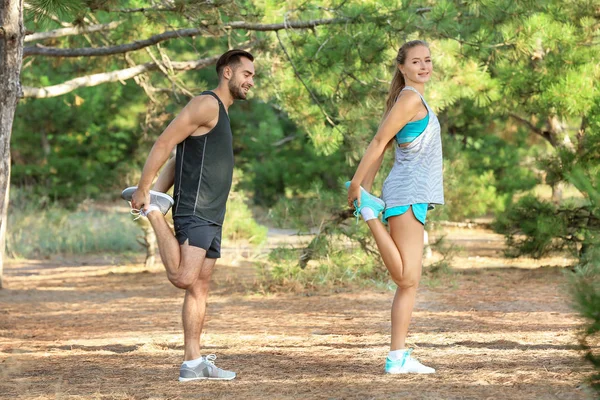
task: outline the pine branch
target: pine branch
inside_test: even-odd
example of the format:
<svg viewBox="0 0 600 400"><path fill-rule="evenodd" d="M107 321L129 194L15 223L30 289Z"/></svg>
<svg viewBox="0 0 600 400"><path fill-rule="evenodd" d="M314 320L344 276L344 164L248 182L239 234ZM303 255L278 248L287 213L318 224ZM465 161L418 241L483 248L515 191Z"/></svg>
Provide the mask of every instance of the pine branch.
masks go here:
<svg viewBox="0 0 600 400"><path fill-rule="evenodd" d="M125 8L109 10L109 12L124 13L136 13L159 12L181 12L185 11L186 7L184 4L180 3L179 5L173 6L155 6L132 8ZM196 1L190 4L196 7L200 6L217 7L225 3L224 1L206 0L202 1Z"/></svg>
<svg viewBox="0 0 600 400"><path fill-rule="evenodd" d="M121 21L114 21L107 24L99 24L87 26L76 26L57 29L45 32L37 32L26 35L24 42L30 42L38 40L42 40L61 37L78 35L82 34L115 29L123 22Z"/></svg>
<svg viewBox="0 0 600 400"><path fill-rule="evenodd" d="M299 258L299 264L300 268L305 269L314 254L314 249L318 244L319 240L331 233L344 221L353 215L353 211L349 209L339 209L334 213L332 218L323 224L317 234L302 252ZM367 250L366 242L358 241L364 249Z"/></svg>
<svg viewBox="0 0 600 400"><path fill-rule="evenodd" d="M578 141L577 150L578 154L582 154L584 152L585 148L584 143L585 145L585 135L587 127L589 123L587 117L583 115L581 122L581 123L576 135Z"/></svg>
<svg viewBox="0 0 600 400"><path fill-rule="evenodd" d="M297 138L297 135L293 134L291 135L289 135L284 138L270 144L274 147L278 147L281 146L286 143L292 141Z"/></svg>
<svg viewBox="0 0 600 400"><path fill-rule="evenodd" d="M325 19L320 19L305 21L284 21L283 23L273 24L262 24L248 23L244 21L237 21L225 24L222 27L234 29L241 29L253 31L274 31L294 29L309 29L324 25L331 25L347 23L353 21L353 19L345 17L339 17L341 18Z"/></svg>
<svg viewBox="0 0 600 400"><path fill-rule="evenodd" d="M545 139L554 147L558 146L556 140L550 131L540 129L528 120L514 113L509 113L509 116L520 122L528 127L532 131Z"/></svg>
<svg viewBox="0 0 600 400"><path fill-rule="evenodd" d="M120 9L114 10L110 10L110 12L127 13L134 13L157 12L176 12L181 11L181 9L177 7L139 7L141 8Z"/></svg>
<svg viewBox="0 0 600 400"><path fill-rule="evenodd" d="M46 18L55 22L60 25L64 27L73 27L74 25L70 23L62 21L59 17L54 14L47 9L40 10L40 8L32 6L29 2L24 2L23 7L28 10L34 14L42 17L42 19Z"/></svg>
<svg viewBox="0 0 600 400"><path fill-rule="evenodd" d="M291 65L297 78L301 82L312 98L316 105L317 105L321 112L332 127L337 128L336 124L335 124L331 118L322 106L316 96L311 90L302 78L299 73L297 69L279 36L279 34L276 30L276 36L283 51Z"/></svg>
<svg viewBox="0 0 600 400"><path fill-rule="evenodd" d="M161 69L157 62L150 62L130 68L76 78L57 85L39 88L31 87L22 87L23 95L24 98L47 98L59 96L65 94L82 87L91 87L110 82L122 81L130 79L145 72ZM216 63L220 55L194 61L180 62L171 62L170 66L173 70L182 71L201 69Z"/></svg>
<svg viewBox="0 0 600 400"><path fill-rule="evenodd" d="M35 55L39 55L51 57L82 57L105 56L130 52L145 48L167 40L184 37L197 36L206 30L204 29L192 28L165 32L161 34L155 35L147 39L120 45L112 46L107 46L95 48L87 48L65 49L41 46L41 45L26 47L24 49L24 56Z"/></svg>
<svg viewBox="0 0 600 400"><path fill-rule="evenodd" d="M80 57L103 56L125 53L141 49L167 40L184 37L198 36L206 32L209 28L230 29L241 29L251 31L276 31L287 29L308 29L323 25L339 24L351 21L349 18L336 18L334 19L321 19L306 21L298 21L286 22L278 24L260 24L248 23L244 21L239 21L217 25L206 25L200 28L191 28L165 32L161 34L155 35L147 39L115 46L108 46L96 48L87 48L65 49L41 46L41 45L24 47L23 52L24 56L38 55L52 57Z"/></svg>
<svg viewBox="0 0 600 400"><path fill-rule="evenodd" d="M158 50L162 57L163 61L161 63L154 55L149 48L145 48L146 51L152 59L159 67L159 69L167 79L171 82L172 86L178 88L189 97L193 97L193 94L187 90L184 86L178 83L171 75L173 71L172 62L157 44ZM178 100L177 92L174 92Z"/></svg>

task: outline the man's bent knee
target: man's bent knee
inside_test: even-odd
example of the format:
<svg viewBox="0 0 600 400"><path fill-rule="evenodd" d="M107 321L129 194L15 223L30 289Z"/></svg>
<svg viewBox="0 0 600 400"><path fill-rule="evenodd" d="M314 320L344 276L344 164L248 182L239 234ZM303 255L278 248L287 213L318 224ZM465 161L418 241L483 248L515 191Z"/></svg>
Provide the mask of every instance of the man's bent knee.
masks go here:
<svg viewBox="0 0 600 400"><path fill-rule="evenodd" d="M177 288L186 290L187 288L191 286L192 285L184 280L183 280L178 277L169 277L169 281Z"/></svg>
<svg viewBox="0 0 600 400"><path fill-rule="evenodd" d="M171 283L176 287L185 290L191 287L194 283L196 279L196 277L192 276L186 276L179 273L168 273L168 278Z"/></svg>
<svg viewBox="0 0 600 400"><path fill-rule="evenodd" d="M208 292L210 283L210 279L207 279L201 276L191 285L186 288L186 289L191 296L198 297L206 296Z"/></svg>

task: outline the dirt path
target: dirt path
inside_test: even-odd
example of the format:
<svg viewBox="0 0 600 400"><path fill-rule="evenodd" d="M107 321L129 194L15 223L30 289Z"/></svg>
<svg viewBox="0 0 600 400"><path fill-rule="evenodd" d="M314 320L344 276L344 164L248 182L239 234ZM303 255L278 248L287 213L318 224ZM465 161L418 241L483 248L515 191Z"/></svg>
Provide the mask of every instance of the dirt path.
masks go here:
<svg viewBox="0 0 600 400"><path fill-rule="evenodd" d="M577 351L576 329L580 321L568 306L562 269L539 265L562 265L561 258L536 262L525 260L507 262L497 256L502 246L498 235L450 229L450 237L464 247L456 262L461 271L434 285L426 283L420 290L409 341L417 357L439 371L432 376L386 376L382 372L389 341L389 309L393 292L365 288L333 294L255 294L244 288L253 280L253 271L229 253L215 276L203 338L205 352L218 354L218 365L238 372L237 380L229 382L176 382L182 354L180 312L183 294L169 284L159 266L148 271L131 260L65 260L10 262L5 269L7 289L0 291L0 398L13 399L392 399L591 399L581 383L591 370Z"/></svg>

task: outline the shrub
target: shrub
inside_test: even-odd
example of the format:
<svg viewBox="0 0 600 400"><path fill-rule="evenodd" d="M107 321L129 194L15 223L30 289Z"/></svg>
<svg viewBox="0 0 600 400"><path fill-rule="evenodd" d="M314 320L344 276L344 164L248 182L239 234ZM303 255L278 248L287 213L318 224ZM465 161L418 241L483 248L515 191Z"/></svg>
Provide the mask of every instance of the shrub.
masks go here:
<svg viewBox="0 0 600 400"><path fill-rule="evenodd" d="M74 210L67 209L44 198L39 198L35 200L23 190L13 190L11 194L11 205L8 216L7 245L8 254L13 257L22 257L26 258L43 257L59 254L76 254L110 252L115 253L140 250L140 246L137 240L140 233L139 227L132 223L130 215L107 207L103 208L93 204L83 204Z"/></svg>

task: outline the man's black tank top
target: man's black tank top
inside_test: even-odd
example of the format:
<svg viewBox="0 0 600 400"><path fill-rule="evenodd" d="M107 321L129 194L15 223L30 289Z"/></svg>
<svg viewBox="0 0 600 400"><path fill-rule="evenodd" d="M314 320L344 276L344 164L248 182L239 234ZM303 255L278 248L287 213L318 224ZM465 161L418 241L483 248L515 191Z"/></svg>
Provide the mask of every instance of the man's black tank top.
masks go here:
<svg viewBox="0 0 600 400"><path fill-rule="evenodd" d="M212 95L219 103L219 117L216 126L206 134L199 136L189 136L176 147L176 161L173 216L189 216L194 215L205 220L221 225L224 219L227 199L231 188L234 163L232 140L232 133L228 115L219 97L211 91L205 91L201 95Z"/></svg>

